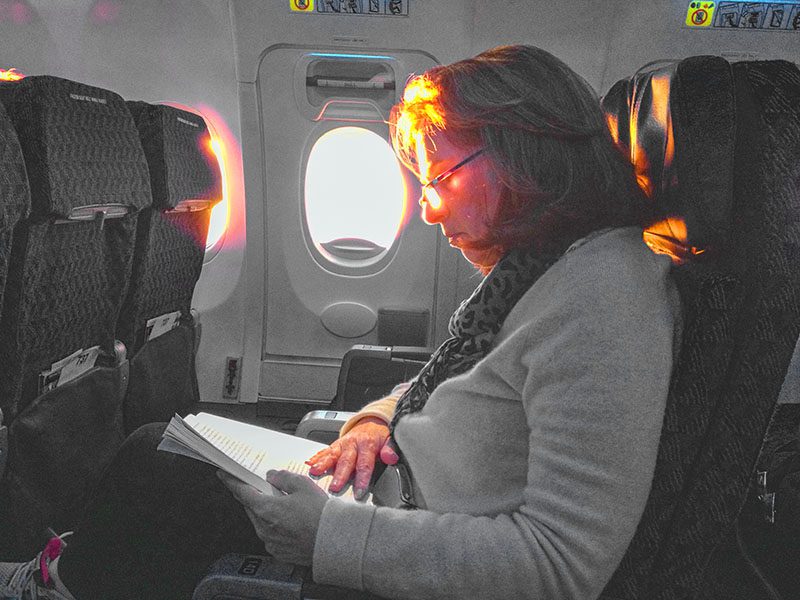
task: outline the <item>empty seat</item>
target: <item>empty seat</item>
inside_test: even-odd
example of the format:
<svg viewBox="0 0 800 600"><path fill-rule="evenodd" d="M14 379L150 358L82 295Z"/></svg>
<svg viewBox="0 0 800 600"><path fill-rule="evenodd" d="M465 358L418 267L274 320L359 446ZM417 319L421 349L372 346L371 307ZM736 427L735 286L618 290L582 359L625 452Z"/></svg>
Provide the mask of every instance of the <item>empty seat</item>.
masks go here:
<svg viewBox="0 0 800 600"><path fill-rule="evenodd" d="M53 77L41 76L1 85L0 97L19 138L29 178L31 194L31 212L15 229L3 313L0 317L0 405L9 423L9 463L0 490L0 552L5 557L26 555L38 546L41 530L48 526L60 529L71 525L86 493L123 440L121 402L128 376L124 352L115 342L115 326L130 276L138 210L152 203L147 166L133 119L124 101L113 92Z"/></svg>
<svg viewBox="0 0 800 600"><path fill-rule="evenodd" d="M168 421L176 411L186 415L199 400L194 358L195 330L190 310L194 288L202 269L211 210L221 198L221 179L218 164L212 151L209 131L201 116L169 106L130 101L129 106L135 118L149 166L153 205L140 214L131 284L118 324L118 336L131 351L131 380L125 405L125 425L128 432L147 422Z"/></svg>

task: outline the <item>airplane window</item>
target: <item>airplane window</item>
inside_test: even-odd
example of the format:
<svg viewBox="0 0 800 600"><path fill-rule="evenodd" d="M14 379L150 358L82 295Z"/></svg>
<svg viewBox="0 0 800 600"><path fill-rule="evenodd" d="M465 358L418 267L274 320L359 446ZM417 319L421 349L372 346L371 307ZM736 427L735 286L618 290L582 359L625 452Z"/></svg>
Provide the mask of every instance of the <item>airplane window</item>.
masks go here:
<svg viewBox="0 0 800 600"><path fill-rule="evenodd" d="M218 137L212 137L212 149L218 161L222 180L222 200L213 208L211 212L208 232L206 240L206 251L211 249L220 242L226 230L228 222L229 203L228 174L226 171L226 149Z"/></svg>
<svg viewBox="0 0 800 600"><path fill-rule="evenodd" d="M318 252L326 259L338 265L358 266L372 264L379 260L394 243L403 222L405 203L405 189L401 168L388 141L376 133L363 127L345 126L329 130L317 140L310 152L305 175L305 214L308 233Z"/></svg>

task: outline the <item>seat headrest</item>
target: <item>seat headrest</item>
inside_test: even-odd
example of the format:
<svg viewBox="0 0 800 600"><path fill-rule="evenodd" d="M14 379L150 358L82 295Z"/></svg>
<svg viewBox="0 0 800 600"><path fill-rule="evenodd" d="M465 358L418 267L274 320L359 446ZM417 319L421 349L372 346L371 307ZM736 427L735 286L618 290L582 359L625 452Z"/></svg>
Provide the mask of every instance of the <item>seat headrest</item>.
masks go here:
<svg viewBox="0 0 800 600"><path fill-rule="evenodd" d="M23 152L30 185L33 218L67 218L79 211L91 216L91 207L117 207L131 213L151 204L148 170L134 121L123 99L111 91L51 76L29 76L19 81L0 84L0 98L15 128Z"/></svg>
<svg viewBox="0 0 800 600"><path fill-rule="evenodd" d="M163 210L187 207L194 205L205 206L218 202L222 196L222 182L218 163L211 145L212 141L208 128L203 118L196 114L166 105L156 105L143 102L128 102L137 125L149 167L154 207Z"/></svg>
<svg viewBox="0 0 800 600"><path fill-rule="evenodd" d="M633 163L639 185L667 219L651 228L650 233L677 241L687 250L696 252L728 243L734 174L733 167L736 118L734 84L730 64L721 57L699 56L673 62L650 63L630 78L616 82L601 101L612 135L620 149Z"/></svg>

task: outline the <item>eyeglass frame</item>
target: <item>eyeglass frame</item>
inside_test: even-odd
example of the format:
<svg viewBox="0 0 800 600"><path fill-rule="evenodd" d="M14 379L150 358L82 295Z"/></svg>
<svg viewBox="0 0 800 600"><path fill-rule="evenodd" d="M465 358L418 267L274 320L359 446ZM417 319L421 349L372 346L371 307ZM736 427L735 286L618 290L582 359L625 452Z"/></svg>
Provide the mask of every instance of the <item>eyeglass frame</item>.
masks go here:
<svg viewBox="0 0 800 600"><path fill-rule="evenodd" d="M433 190L438 195L436 188L437 185L448 178L461 168L481 155L487 150L484 148L480 148L453 166L441 173L430 181L421 185L421 193L418 202L421 205L424 200L427 204L431 204L426 195L426 190ZM439 203L441 206L441 197Z"/></svg>

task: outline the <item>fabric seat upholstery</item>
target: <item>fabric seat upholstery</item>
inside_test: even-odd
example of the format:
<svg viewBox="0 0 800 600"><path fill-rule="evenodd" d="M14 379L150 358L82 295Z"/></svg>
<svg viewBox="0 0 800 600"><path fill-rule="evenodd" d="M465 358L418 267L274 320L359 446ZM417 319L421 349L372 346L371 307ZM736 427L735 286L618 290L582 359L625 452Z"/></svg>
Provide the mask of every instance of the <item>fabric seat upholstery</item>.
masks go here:
<svg viewBox="0 0 800 600"><path fill-rule="evenodd" d="M24 160L17 136L12 124L2 104L0 104L0 314L2 314L3 298L10 260L13 233L18 223L29 215L30 208L30 194Z"/></svg>
<svg viewBox="0 0 800 600"><path fill-rule="evenodd" d="M138 211L151 203L147 165L132 116L122 98L112 92L54 77L36 76L0 86L0 98L19 138L30 182L31 208L29 216L18 224L14 234L3 312L0 321L0 405L9 423L9 465L0 491L0 551L6 557L27 555L39 545L41 531L45 526L64 527L79 509L83 497L122 442L121 393L127 380L127 365L115 340L115 326L130 276ZM48 391L40 390L40 374L77 350L100 346L101 354L96 367L75 380Z"/></svg>
<svg viewBox="0 0 800 600"><path fill-rule="evenodd" d="M654 66L614 85L602 102L622 150L631 157L644 188L656 202L662 201L669 218L654 228L654 246L661 251L674 249L675 274L685 309L684 336L669 395L651 494L632 544L601 598L609 599L711 597L747 597L746 573L718 570L712 557L726 542L745 503L757 458L800 330L800 104L800 74L793 64L782 61L730 63L718 57L694 57L674 64Z"/></svg>
<svg viewBox="0 0 800 600"><path fill-rule="evenodd" d="M148 422L167 421L177 412L185 415L200 401L194 360L195 332L191 311L192 296L202 269L211 210L222 197L219 166L212 151L209 129L201 116L172 107L138 102L128 102L135 119L149 167L153 205L142 212L139 219L131 284L117 326L118 336L131 350L131 380L125 405L125 425L128 433ZM181 313L180 326L148 343L147 337L147 321L176 311Z"/></svg>

